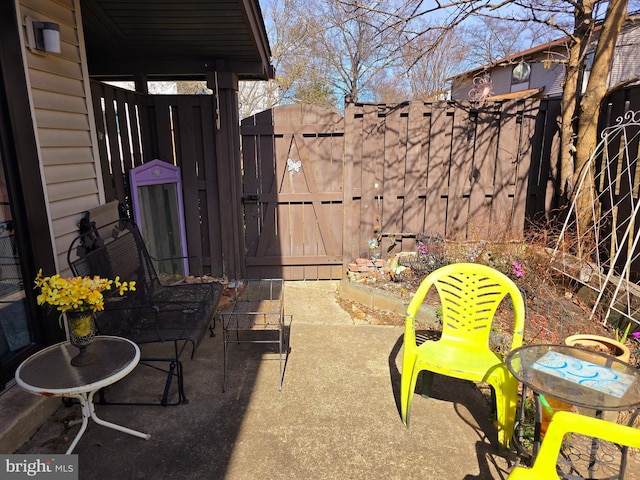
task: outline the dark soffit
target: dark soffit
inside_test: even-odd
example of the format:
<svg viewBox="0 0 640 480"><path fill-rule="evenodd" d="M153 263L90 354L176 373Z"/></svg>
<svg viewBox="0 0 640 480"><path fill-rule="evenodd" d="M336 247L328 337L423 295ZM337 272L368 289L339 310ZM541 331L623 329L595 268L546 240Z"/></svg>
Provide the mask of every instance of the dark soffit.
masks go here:
<svg viewBox="0 0 640 480"><path fill-rule="evenodd" d="M140 74L165 78L198 77L213 71L237 72L241 79L267 79L271 74L270 58L271 53L258 0L80 0L89 73L93 77L109 77L114 78Z"/></svg>

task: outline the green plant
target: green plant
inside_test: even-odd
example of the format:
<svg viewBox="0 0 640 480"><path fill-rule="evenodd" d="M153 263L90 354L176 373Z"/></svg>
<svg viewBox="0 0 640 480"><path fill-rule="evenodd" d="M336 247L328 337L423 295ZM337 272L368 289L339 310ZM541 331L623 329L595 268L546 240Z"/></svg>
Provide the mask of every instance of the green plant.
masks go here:
<svg viewBox="0 0 640 480"><path fill-rule="evenodd" d="M443 310L441 306L438 306L436 310L436 318L439 323L442 324L443 320Z"/></svg>
<svg viewBox="0 0 640 480"><path fill-rule="evenodd" d="M532 450L535 438L535 429L536 407L534 399L528 396L525 400L524 418L520 420L519 424L517 425L519 442L524 449L528 451Z"/></svg>
<svg viewBox="0 0 640 480"><path fill-rule="evenodd" d="M615 340L623 344L626 342L629 332L631 325L630 321L629 323L628 323L624 332L624 334L620 335L620 320L619 320L616 325L615 330Z"/></svg>

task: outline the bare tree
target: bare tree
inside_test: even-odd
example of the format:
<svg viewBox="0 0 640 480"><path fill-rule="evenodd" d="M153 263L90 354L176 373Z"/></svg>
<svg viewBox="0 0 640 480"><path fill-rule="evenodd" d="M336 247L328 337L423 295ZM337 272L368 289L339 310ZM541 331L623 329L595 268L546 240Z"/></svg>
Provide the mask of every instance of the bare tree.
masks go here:
<svg viewBox="0 0 640 480"><path fill-rule="evenodd" d="M419 37L405 47L405 64L407 68L406 73L410 87L412 98L416 100L433 101L446 99L446 92L449 86L449 80L460 68L466 61L472 48L459 30L433 30ZM429 50L429 55L423 55L424 50Z"/></svg>
<svg viewBox="0 0 640 480"><path fill-rule="evenodd" d="M516 26L533 23L557 29L559 36L567 36L568 52L562 102L561 147L561 194L571 195L576 176L595 148L598 114L602 101L607 93L607 78L618 36L627 16L628 0L506 0L496 3L486 0L439 0L435 2L426 2L422 0L406 0L404 11L412 11L410 16L398 15L397 10L387 12L388 19L385 23L386 27L404 25L415 25L416 21L439 12L445 20L438 26L429 25L424 29L416 29L409 41L415 42L420 38L436 30L441 32L457 27L470 18L499 19ZM582 96L583 66L587 49L592 41L597 41L592 70ZM586 198L590 197L589 189L582 189ZM425 56L432 52L433 47L425 51ZM442 33L438 38L445 39Z"/></svg>
<svg viewBox="0 0 640 480"><path fill-rule="evenodd" d="M272 51L271 63L275 68L276 78L268 82L241 82L239 100L241 111L241 118L282 103L302 102L319 104L325 106L333 106L335 101L328 88L320 86L327 82L316 74L319 70L318 61L312 52L314 43L313 39L317 33L317 25L309 21L310 17L306 7L298 0L269 0L264 11L265 21Z"/></svg>
<svg viewBox="0 0 640 480"><path fill-rule="evenodd" d="M349 95L355 101L374 98L373 85L381 80L381 73L400 65L402 56L401 48L405 41L405 31L401 28L388 28L384 23L389 17L378 12L393 12L395 16L400 13L394 2L389 0L377 0L365 8L361 6L354 0L347 0L343 2L316 0L313 4L309 4L309 11L315 12L310 21L315 22L317 34L313 39L315 47L313 54L318 58L333 89L343 95Z"/></svg>
<svg viewBox="0 0 640 480"><path fill-rule="evenodd" d="M494 17L480 16L468 25L462 25L460 34L464 37L464 43L468 44L467 61L474 66L481 65L490 65L502 58L508 57L516 53L553 39L557 34L556 30L544 25L532 22L514 22Z"/></svg>

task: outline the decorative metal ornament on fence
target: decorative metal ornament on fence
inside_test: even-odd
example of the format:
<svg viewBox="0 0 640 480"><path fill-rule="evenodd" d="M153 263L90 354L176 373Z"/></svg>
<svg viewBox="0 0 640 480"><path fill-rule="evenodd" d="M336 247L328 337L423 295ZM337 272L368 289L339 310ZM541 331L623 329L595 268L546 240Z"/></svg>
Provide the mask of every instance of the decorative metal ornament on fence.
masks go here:
<svg viewBox="0 0 640 480"><path fill-rule="evenodd" d="M473 78L473 86L468 94L470 101L476 101L482 103L489 97L493 94L493 86L492 81L490 75L485 73L484 75Z"/></svg>
<svg viewBox="0 0 640 480"><path fill-rule="evenodd" d="M291 172L300 173L301 164L301 160L295 161L291 159L289 157L287 160L287 164L288 172Z"/></svg>

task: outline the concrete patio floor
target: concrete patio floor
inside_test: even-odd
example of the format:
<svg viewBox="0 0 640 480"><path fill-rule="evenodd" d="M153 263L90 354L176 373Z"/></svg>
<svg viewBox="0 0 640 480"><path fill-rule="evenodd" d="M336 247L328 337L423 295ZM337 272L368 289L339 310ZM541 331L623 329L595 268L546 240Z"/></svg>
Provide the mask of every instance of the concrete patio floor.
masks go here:
<svg viewBox="0 0 640 480"><path fill-rule="evenodd" d="M398 399L403 327L356 325L334 300L338 282L285 282L285 313L293 316L290 341L291 347L282 391L278 391L278 356L266 352L264 345L230 344L230 367L227 392L222 392L223 345L220 325L216 326L217 337L204 339L193 360L185 359L186 393L190 403L173 407L97 405L95 410L101 418L152 434L148 441L89 422L89 426L74 452L79 455L80 480L101 479L395 479L422 478L431 480L505 479L509 469L506 459L497 455L497 437L487 400L472 383L438 377L434 383L435 398L426 399L416 396L413 404L411 425L408 430L400 420ZM79 406L60 406L41 428L17 453L64 453L79 427L68 427L67 422L80 416ZM161 392L162 374L141 365L108 391L109 399L146 398Z"/></svg>

